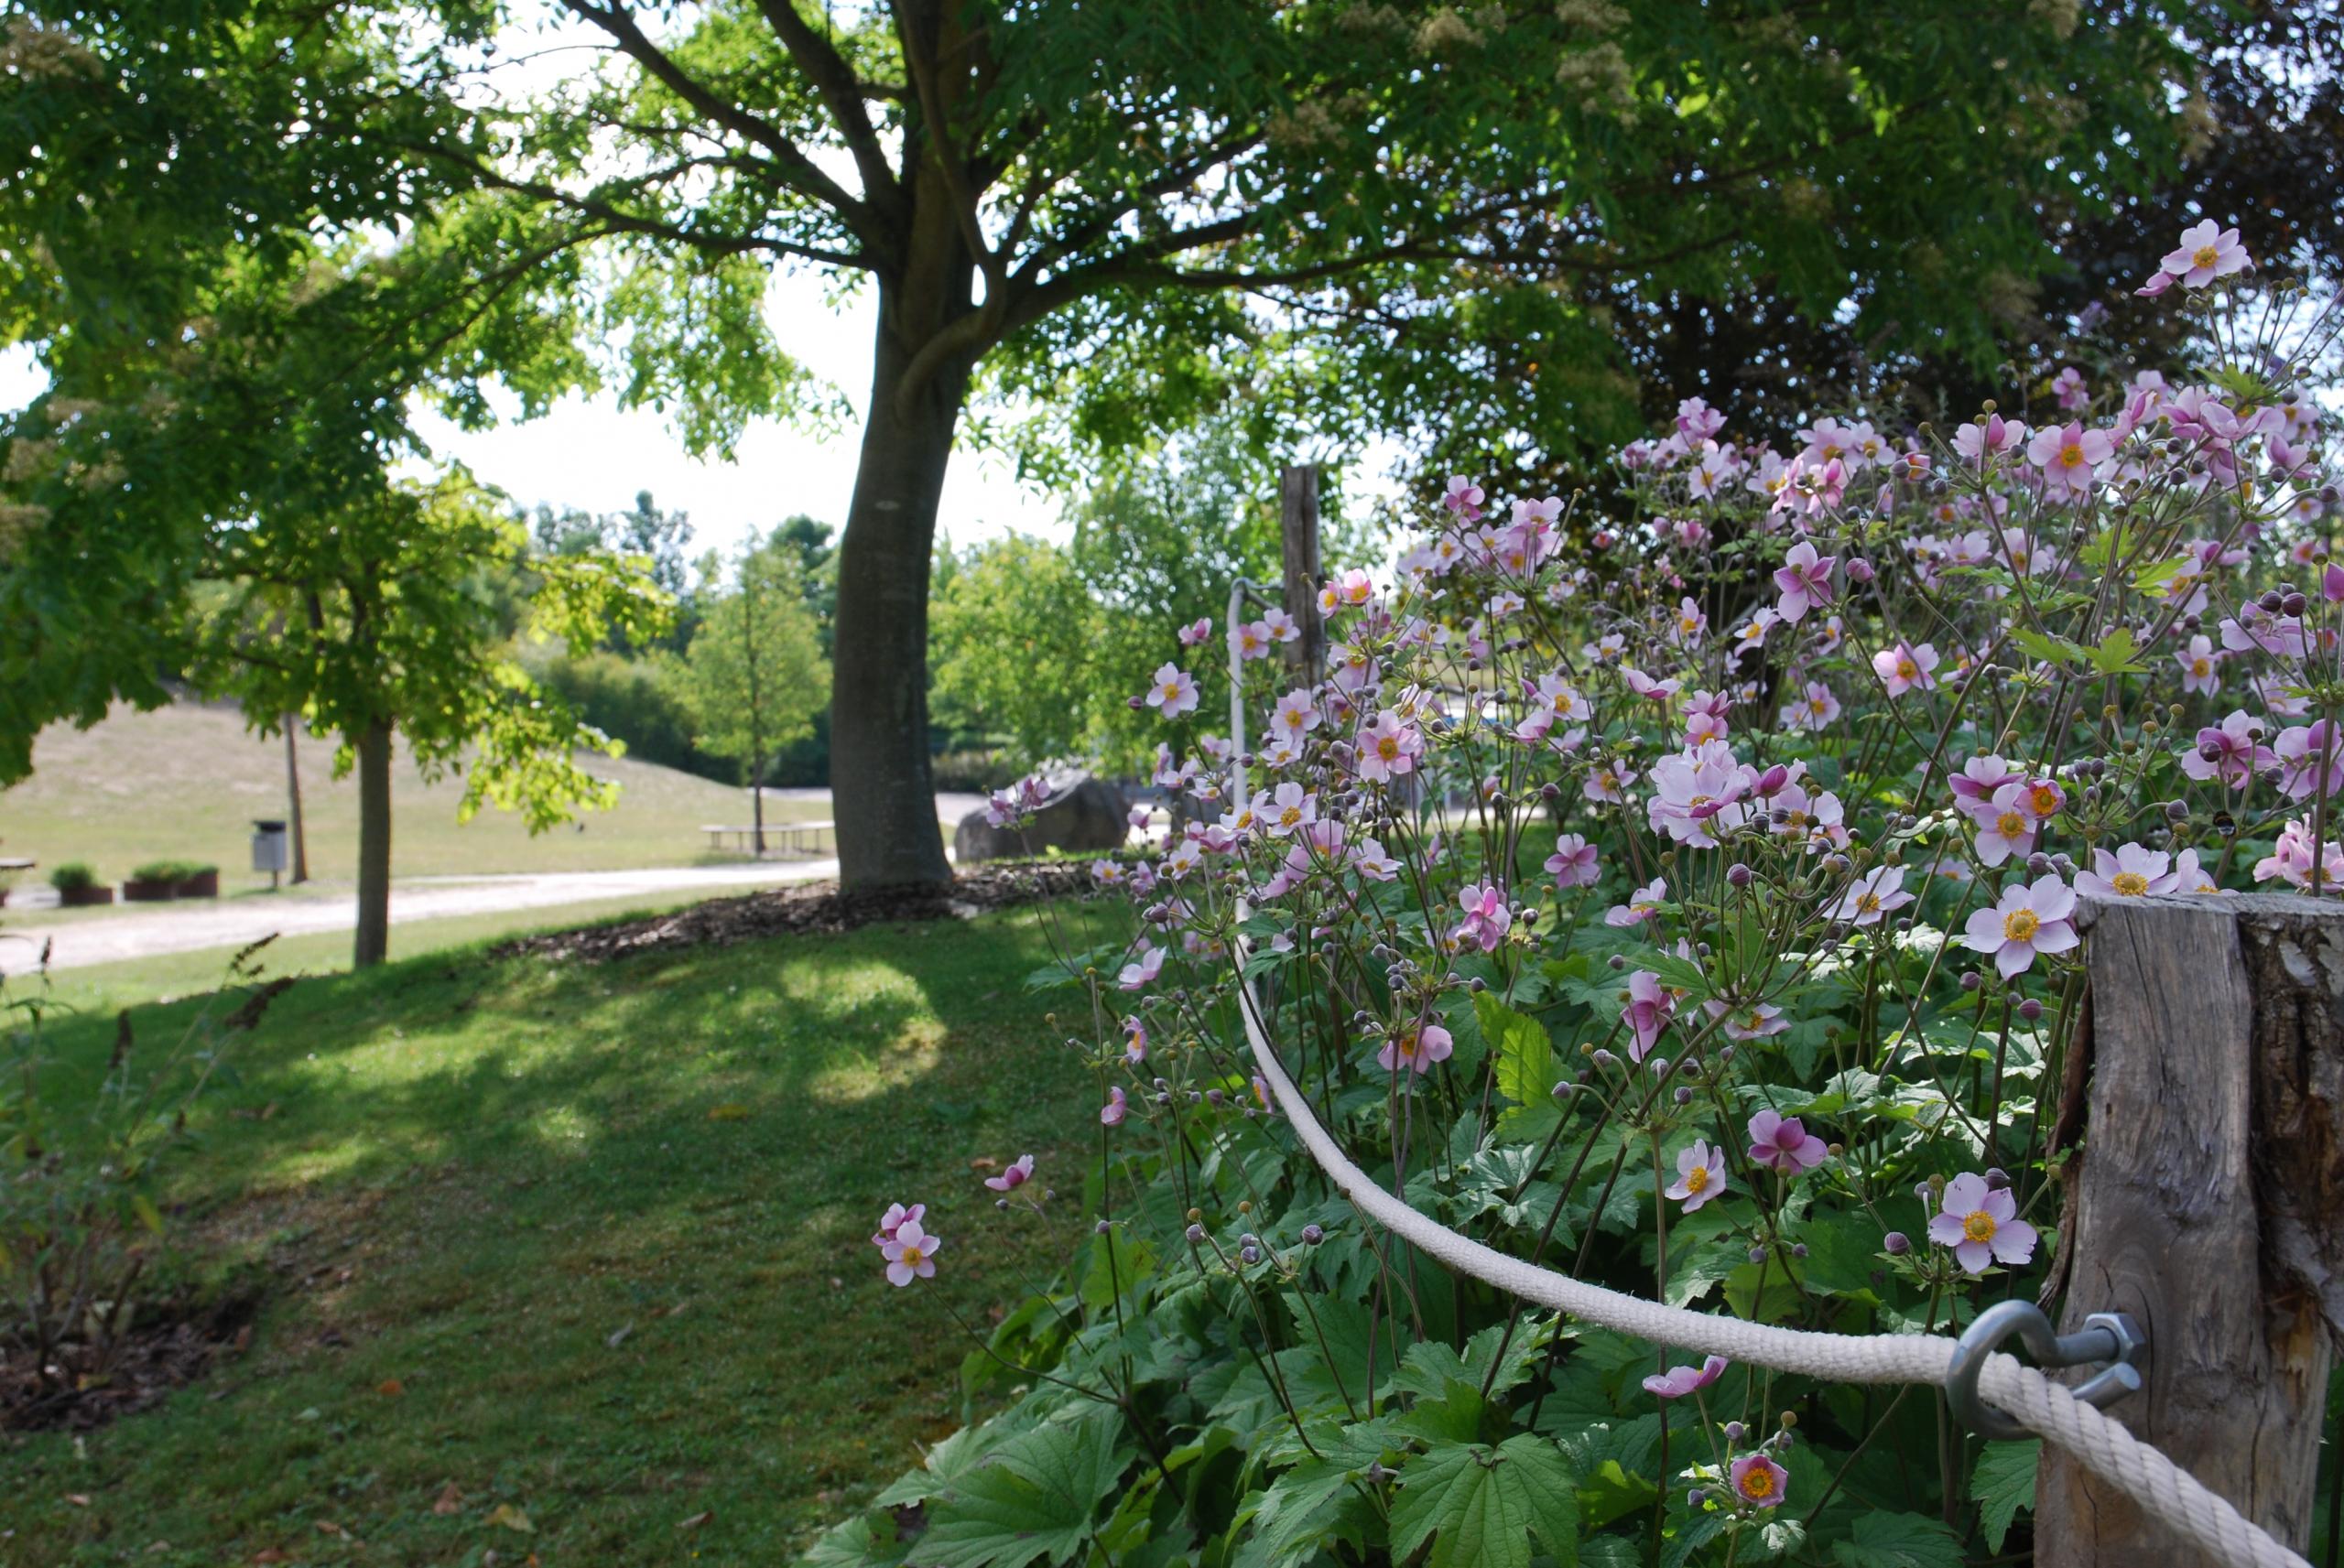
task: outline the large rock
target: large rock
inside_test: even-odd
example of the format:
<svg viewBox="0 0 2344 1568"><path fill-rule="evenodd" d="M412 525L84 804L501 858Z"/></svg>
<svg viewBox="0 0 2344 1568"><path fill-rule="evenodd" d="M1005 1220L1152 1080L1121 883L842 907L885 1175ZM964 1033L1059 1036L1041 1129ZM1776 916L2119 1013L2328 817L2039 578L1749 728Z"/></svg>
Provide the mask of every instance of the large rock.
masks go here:
<svg viewBox="0 0 2344 1568"><path fill-rule="evenodd" d="M1121 848L1126 841L1129 828L1124 797L1117 785L1081 771L1048 774L1051 794L1027 828L994 827L988 823L982 807L971 812L959 822L955 835L955 854L960 863L1019 858L1054 849L1078 852L1099 852Z"/></svg>

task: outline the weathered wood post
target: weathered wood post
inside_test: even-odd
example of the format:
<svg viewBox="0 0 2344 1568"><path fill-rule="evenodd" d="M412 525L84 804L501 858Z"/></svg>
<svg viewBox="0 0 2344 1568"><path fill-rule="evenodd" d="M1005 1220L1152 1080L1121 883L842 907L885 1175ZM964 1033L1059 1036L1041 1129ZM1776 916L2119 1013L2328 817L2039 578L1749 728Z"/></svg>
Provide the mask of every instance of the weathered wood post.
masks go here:
<svg viewBox="0 0 2344 1568"><path fill-rule="evenodd" d="M1281 471L1279 491L1285 609L1301 629L1301 637L1287 648L1288 666L1314 682L1324 673L1324 627L1316 604L1321 572L1319 543L1318 464L1286 465Z"/></svg>
<svg viewBox="0 0 2344 1568"><path fill-rule="evenodd" d="M2344 906L2299 896L2255 895L2084 900L2079 921L2088 934L2089 1023L2066 1077L2089 1106L2082 1147L2069 1166L2061 1244L2067 1251L2061 1332L2075 1332L2093 1311L2130 1312L2149 1336L2146 1387L2109 1411L2295 1550L2307 1546L2333 1334L2344 1333ZM2048 1568L2217 1568L2214 1558L2181 1544L2054 1446L2046 1445L2038 1477L2036 1563Z"/></svg>

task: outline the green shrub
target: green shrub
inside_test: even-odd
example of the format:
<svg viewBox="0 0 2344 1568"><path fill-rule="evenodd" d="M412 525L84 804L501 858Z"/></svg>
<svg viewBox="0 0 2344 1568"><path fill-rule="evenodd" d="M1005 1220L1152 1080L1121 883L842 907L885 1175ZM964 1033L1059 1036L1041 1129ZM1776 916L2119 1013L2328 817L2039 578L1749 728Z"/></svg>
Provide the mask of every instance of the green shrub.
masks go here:
<svg viewBox="0 0 2344 1568"><path fill-rule="evenodd" d="M49 878L50 884L61 893L83 891L98 884L94 871L85 863L75 861L60 865L52 871Z"/></svg>
<svg viewBox="0 0 2344 1568"><path fill-rule="evenodd" d="M157 1294L157 1253L168 1237L157 1175L166 1156L190 1138L190 1115L220 1065L225 1035L253 1027L290 979L222 989L151 1059L137 1050L130 1012L119 1015L115 1043L103 1076L93 1082L60 1065L44 1045L44 1022L52 1009L44 980L37 990L13 995L0 985L0 1348L24 1349L45 1398L107 1378L141 1303ZM257 981L246 953L229 966L232 981ZM233 1011L221 1018L214 1009L242 996Z"/></svg>

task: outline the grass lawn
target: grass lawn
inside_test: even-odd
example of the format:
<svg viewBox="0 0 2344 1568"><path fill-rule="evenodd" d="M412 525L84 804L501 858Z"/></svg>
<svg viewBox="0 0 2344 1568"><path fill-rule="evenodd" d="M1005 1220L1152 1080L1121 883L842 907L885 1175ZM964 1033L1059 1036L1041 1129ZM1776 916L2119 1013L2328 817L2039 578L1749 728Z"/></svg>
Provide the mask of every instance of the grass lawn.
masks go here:
<svg viewBox="0 0 2344 1568"><path fill-rule="evenodd" d="M204 1104L201 1143L174 1176L179 1227L200 1242L203 1275L268 1281L252 1348L158 1407L89 1434L0 1436L0 1564L486 1563L777 1563L961 1419L956 1368L968 1346L943 1307L982 1324L1062 1260L1083 1222L1069 1206L1047 1220L997 1215L970 1161L1034 1152L1050 1167L1082 1156L1097 1088L1055 1043L1023 978L1048 956L1041 910L980 918L649 957L588 970L445 950L361 975L301 981L234 1050L238 1077ZM902 1292L886 1286L867 1236L881 1207L923 1198L946 1243L939 1279ZM97 1008L51 1028L60 1057L92 1076L114 1031ZM121 1003L134 982L92 970L62 977L61 997ZM193 1002L138 1010L141 1037L157 1040Z"/></svg>
<svg viewBox="0 0 2344 1568"><path fill-rule="evenodd" d="M223 893L267 886L267 875L249 871L250 819L288 816L283 741L252 736L232 708L182 704L145 714L123 708L88 732L53 725L36 742L33 776L0 795L0 855L36 857L41 865L22 881L38 881L61 862L85 860L107 882L117 882L141 862L169 858L218 864ZM470 825L456 821L463 782L451 776L429 784L403 762L394 781L394 870L396 876L606 870L740 860L742 855L707 853L701 825L748 821L747 792L647 762L595 758L589 770L621 785L620 802L612 811L586 814L584 832L567 827L532 838L515 815L485 808ZM331 741L304 735L298 746L311 874L346 886L355 876L357 795L355 778L333 779ZM827 816L824 806L768 800L768 819Z"/></svg>
<svg viewBox="0 0 2344 1568"><path fill-rule="evenodd" d="M482 945L521 933L591 924L631 915L657 914L711 898L741 896L754 890L690 891L409 922L393 925L391 955L401 960L445 950ZM215 947L64 969L56 974L56 995L76 1007L106 1011L162 998L188 996L211 990L219 984L233 949ZM344 974L351 965L353 938L347 930L282 936L266 949L265 966L268 974L318 977ZM15 918L0 911L0 942L9 942L11 924L49 925L60 911L41 909Z"/></svg>

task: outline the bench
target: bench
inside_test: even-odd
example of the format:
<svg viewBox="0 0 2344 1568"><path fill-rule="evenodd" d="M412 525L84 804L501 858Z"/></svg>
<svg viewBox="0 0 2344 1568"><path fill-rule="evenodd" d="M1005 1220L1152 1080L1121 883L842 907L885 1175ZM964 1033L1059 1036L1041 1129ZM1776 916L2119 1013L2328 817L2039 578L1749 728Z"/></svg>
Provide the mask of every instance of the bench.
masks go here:
<svg viewBox="0 0 2344 1568"><path fill-rule="evenodd" d="M767 823L762 830L768 849L778 845L795 853L819 853L822 833L834 831L835 823L828 820ZM709 836L709 848L713 849L730 847L751 850L754 847L759 830L755 826L702 825L701 830Z"/></svg>

